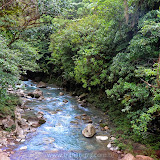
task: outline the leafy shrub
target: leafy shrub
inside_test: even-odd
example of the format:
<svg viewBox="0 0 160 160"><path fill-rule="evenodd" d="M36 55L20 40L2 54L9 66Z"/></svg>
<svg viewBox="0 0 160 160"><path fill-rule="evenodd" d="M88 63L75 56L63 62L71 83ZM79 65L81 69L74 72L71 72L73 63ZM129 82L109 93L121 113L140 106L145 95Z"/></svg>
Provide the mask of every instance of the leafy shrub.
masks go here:
<svg viewBox="0 0 160 160"><path fill-rule="evenodd" d="M7 44L7 40L2 36L0 34L0 112L5 115L7 114L14 115L14 108L16 104L17 106L17 98L14 97L9 95L7 92L7 88L10 86L14 87L19 80L19 77L21 73L25 73L26 70L36 70L38 67L36 63L37 57L38 59L38 54L36 50L26 43L22 41L18 41L14 44L12 45L12 49L8 48Z"/></svg>

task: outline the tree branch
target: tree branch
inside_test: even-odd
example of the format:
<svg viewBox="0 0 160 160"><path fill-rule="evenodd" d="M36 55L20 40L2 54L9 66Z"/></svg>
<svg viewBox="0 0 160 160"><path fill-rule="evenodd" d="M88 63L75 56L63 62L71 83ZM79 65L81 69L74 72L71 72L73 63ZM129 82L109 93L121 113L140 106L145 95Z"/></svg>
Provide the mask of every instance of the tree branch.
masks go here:
<svg viewBox="0 0 160 160"><path fill-rule="evenodd" d="M140 78L141 80L142 81L150 87L154 88L158 88L156 86L152 85L146 81Z"/></svg>
<svg viewBox="0 0 160 160"><path fill-rule="evenodd" d="M0 9L2 9L12 3L13 0L10 0L9 2L3 5L2 4L2 8L1 6Z"/></svg>

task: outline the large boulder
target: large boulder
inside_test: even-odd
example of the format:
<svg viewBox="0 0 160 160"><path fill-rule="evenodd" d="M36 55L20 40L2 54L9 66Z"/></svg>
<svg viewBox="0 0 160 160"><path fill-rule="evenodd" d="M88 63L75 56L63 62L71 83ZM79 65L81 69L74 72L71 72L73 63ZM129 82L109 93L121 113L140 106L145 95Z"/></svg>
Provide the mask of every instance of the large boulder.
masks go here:
<svg viewBox="0 0 160 160"><path fill-rule="evenodd" d="M34 116L36 117L28 117L27 119L27 123L28 121L29 125L35 128L36 128L45 123L47 121L42 117L44 116L40 117Z"/></svg>
<svg viewBox="0 0 160 160"><path fill-rule="evenodd" d="M86 128L82 131L82 133L84 136L85 137L90 138L88 137L93 137L95 135L96 131L95 127L91 124L88 124Z"/></svg>
<svg viewBox="0 0 160 160"><path fill-rule="evenodd" d="M8 153L2 152L0 154L0 160L10 160L10 158L8 156L10 155L6 154Z"/></svg>
<svg viewBox="0 0 160 160"><path fill-rule="evenodd" d="M19 97L25 97L25 94L23 90L22 89L18 89L16 92Z"/></svg>
<svg viewBox="0 0 160 160"><path fill-rule="evenodd" d="M33 98L39 98L43 96L43 92L39 89L34 90L33 92L29 92L28 95L29 96Z"/></svg>
<svg viewBox="0 0 160 160"><path fill-rule="evenodd" d="M33 91L34 96L35 98L39 98L39 97L43 96L43 92L39 89L37 89Z"/></svg>
<svg viewBox="0 0 160 160"><path fill-rule="evenodd" d="M2 127L5 129L10 128L16 123L12 120L14 119L11 119L11 116L7 116L7 118L2 120Z"/></svg>
<svg viewBox="0 0 160 160"><path fill-rule="evenodd" d="M28 128L27 120L23 118L19 121L18 122L19 124L22 129L24 129Z"/></svg>
<svg viewBox="0 0 160 160"><path fill-rule="evenodd" d="M30 126L35 127L36 128L40 126L39 121L40 120L36 117L29 117L27 120Z"/></svg>
<svg viewBox="0 0 160 160"><path fill-rule="evenodd" d="M46 83L45 83L41 81L41 83L40 81L37 85L38 88L46 88L47 87Z"/></svg>
<svg viewBox="0 0 160 160"><path fill-rule="evenodd" d="M121 160L136 160L136 158L131 154L129 153L125 155Z"/></svg>
<svg viewBox="0 0 160 160"><path fill-rule="evenodd" d="M136 160L155 160L152 158L147 156L141 155L136 155Z"/></svg>
<svg viewBox="0 0 160 160"><path fill-rule="evenodd" d="M131 154L129 153L125 155L121 160L155 160L152 158L147 156L141 155L136 155L136 157L135 157Z"/></svg>
<svg viewBox="0 0 160 160"><path fill-rule="evenodd" d="M18 138L23 139L25 139L26 135L24 132L24 131L17 123L16 125L16 131L15 132Z"/></svg>
<svg viewBox="0 0 160 160"><path fill-rule="evenodd" d="M8 142L7 144L7 138L3 137L5 136L1 131L0 142L1 147L3 145L7 146Z"/></svg>
<svg viewBox="0 0 160 160"><path fill-rule="evenodd" d="M22 117L21 119L21 113L20 113L16 111L15 112L15 116L16 120L17 120L21 121Z"/></svg>
<svg viewBox="0 0 160 160"><path fill-rule="evenodd" d="M43 118L44 114L43 112L39 111L37 115L38 118Z"/></svg>
<svg viewBox="0 0 160 160"><path fill-rule="evenodd" d="M40 101L45 100L45 98L46 97L42 96L37 99Z"/></svg>
<svg viewBox="0 0 160 160"><path fill-rule="evenodd" d="M33 92L29 92L28 95L30 97L34 98L34 96ZM27 98L28 98L28 97L27 96Z"/></svg>
<svg viewBox="0 0 160 160"><path fill-rule="evenodd" d="M62 92L60 92L59 95L62 96L65 94Z"/></svg>

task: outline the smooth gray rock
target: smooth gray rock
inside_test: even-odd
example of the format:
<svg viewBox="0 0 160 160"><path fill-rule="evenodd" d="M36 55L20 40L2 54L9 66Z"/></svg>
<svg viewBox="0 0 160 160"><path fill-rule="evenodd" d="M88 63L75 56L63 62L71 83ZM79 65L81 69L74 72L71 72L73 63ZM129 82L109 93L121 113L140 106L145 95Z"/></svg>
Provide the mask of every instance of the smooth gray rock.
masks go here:
<svg viewBox="0 0 160 160"><path fill-rule="evenodd" d="M85 137L90 138L88 137L93 137L95 135L96 131L95 127L91 124L88 124L86 128L82 131L82 133L84 136Z"/></svg>

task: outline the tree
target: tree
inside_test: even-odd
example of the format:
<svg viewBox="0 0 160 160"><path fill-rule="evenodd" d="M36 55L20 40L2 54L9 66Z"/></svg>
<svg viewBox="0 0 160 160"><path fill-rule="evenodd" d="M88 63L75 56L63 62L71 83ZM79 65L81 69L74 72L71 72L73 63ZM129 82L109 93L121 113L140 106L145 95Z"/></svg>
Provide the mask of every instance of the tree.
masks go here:
<svg viewBox="0 0 160 160"><path fill-rule="evenodd" d="M0 26L1 30L5 31L10 39L10 41L8 45L9 46L14 42L19 39L20 39L22 32L29 28L36 27L34 26L38 26L42 23L49 23L47 22L41 22L40 19L43 15L49 15L53 17L61 13L62 11L62 7L66 7L67 3L65 0L63 1L60 0L56 1L48 0L50 1L42 0L21 0L19 1L13 0L9 1L2 1L0 4L1 8L0 13L1 16L0 21Z"/></svg>

